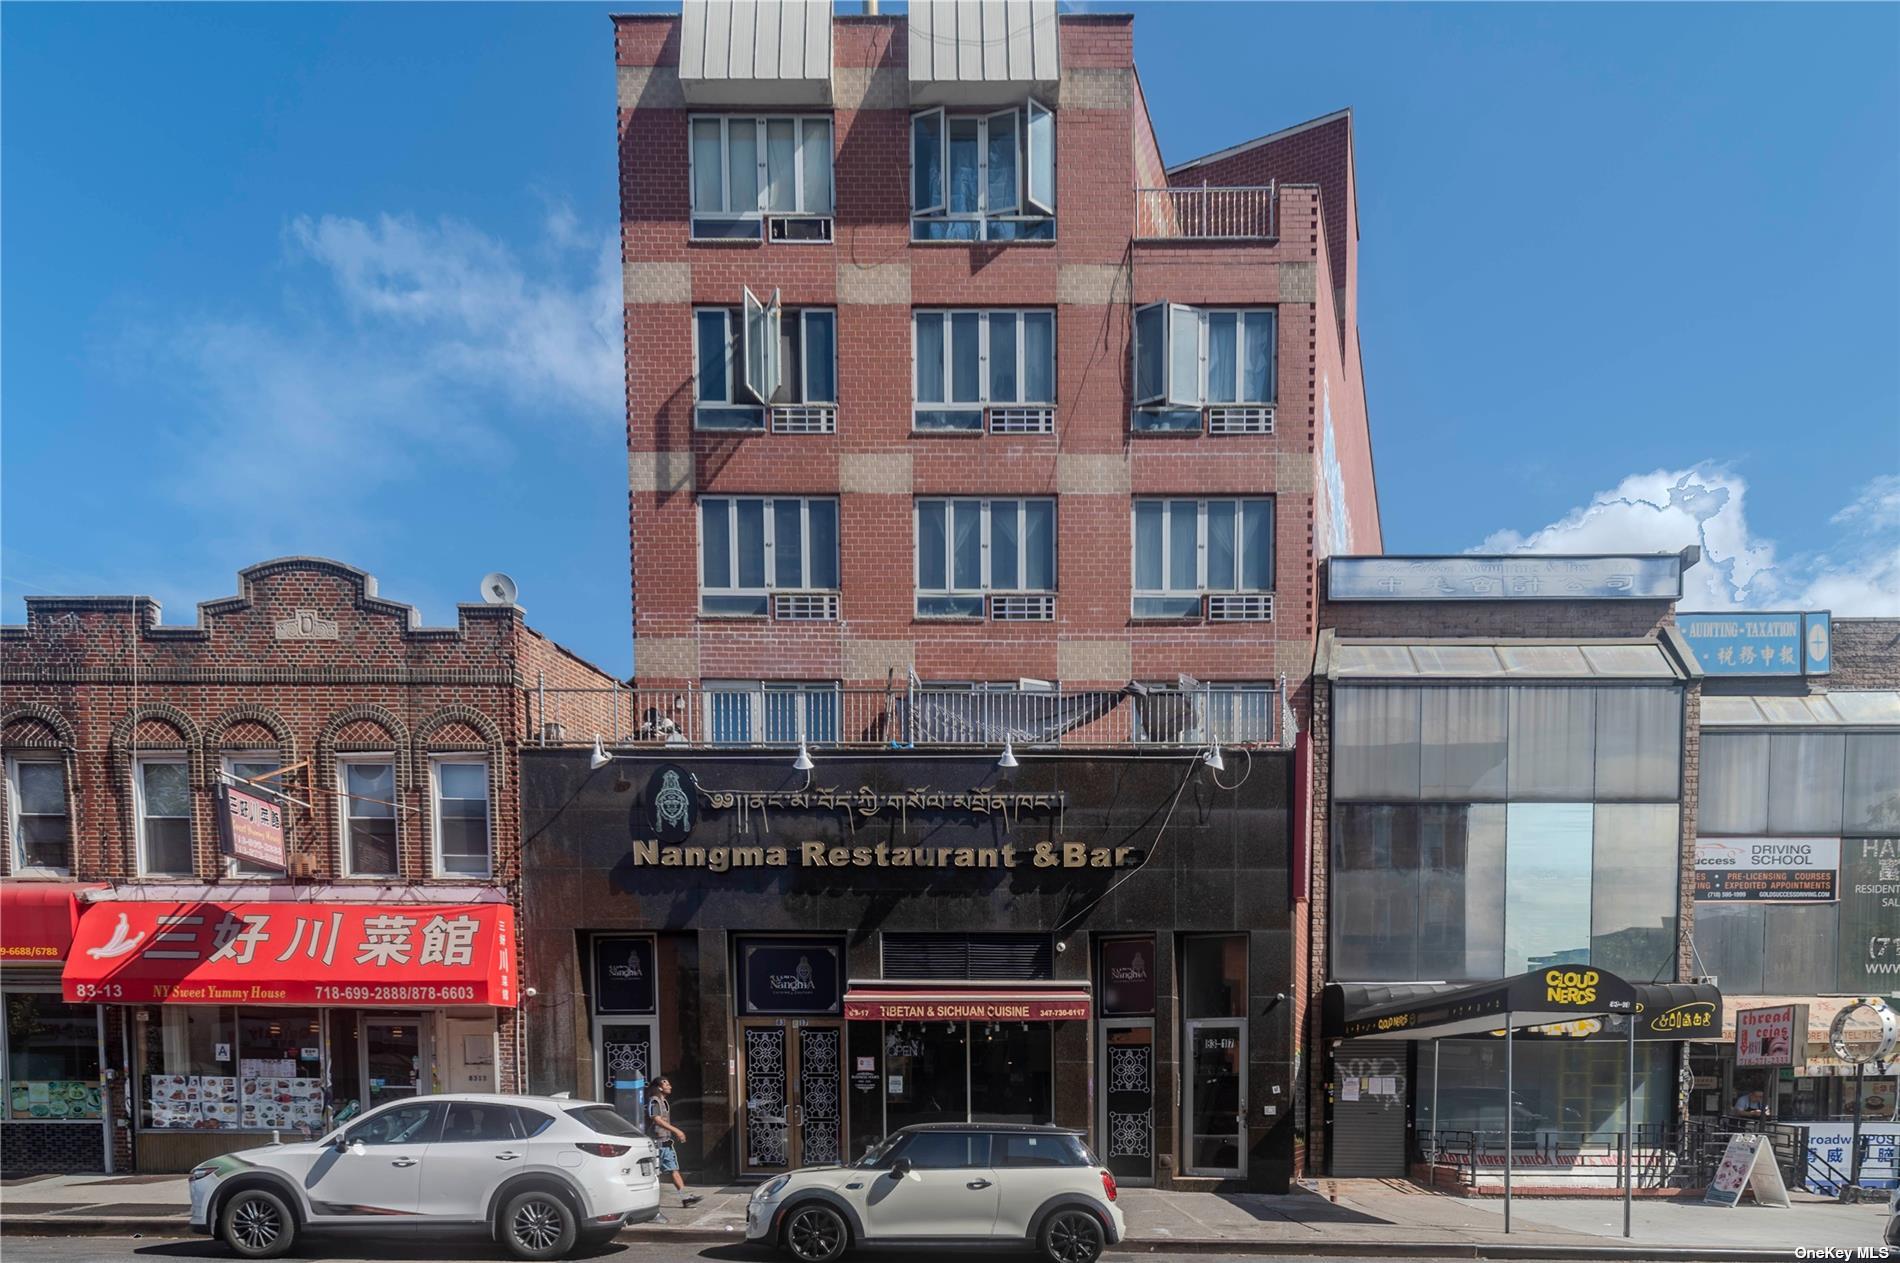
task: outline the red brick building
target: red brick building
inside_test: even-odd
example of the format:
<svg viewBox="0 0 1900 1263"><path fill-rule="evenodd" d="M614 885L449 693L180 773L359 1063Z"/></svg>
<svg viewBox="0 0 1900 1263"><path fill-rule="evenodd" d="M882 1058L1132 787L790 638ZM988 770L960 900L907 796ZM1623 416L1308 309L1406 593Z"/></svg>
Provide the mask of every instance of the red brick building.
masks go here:
<svg viewBox="0 0 1900 1263"><path fill-rule="evenodd" d="M207 1154L257 1143L259 1131L319 1124L324 1111L415 1092L518 1084L514 908L521 866L516 754L531 732L532 685L609 687L613 680L532 630L516 605L463 604L454 627L423 627L413 607L379 597L373 576L331 560L286 557L241 571L237 595L200 605L196 624L164 625L151 597L27 597L27 624L0 629L0 714L9 844L0 863L10 1064L4 1157L7 1169L102 1167L109 1136L117 1166L178 1170ZM491 969L480 990L443 986L436 1004L418 987L391 998L359 986L317 1004L155 1003L127 972L75 983L72 966L145 958L110 944L75 955L72 937L100 946L89 926L129 913L119 944L141 932L185 973L229 945L267 989L348 968L363 946L345 937L366 915L397 917L383 927L409 934L388 964L428 959L427 923L447 908ZM243 783L283 815L286 871L248 866L220 851L218 790ZM285 1080L291 1108L265 1109L258 1082ZM309 965L320 929L329 932L324 970ZM602 723L571 700L569 722Z"/></svg>

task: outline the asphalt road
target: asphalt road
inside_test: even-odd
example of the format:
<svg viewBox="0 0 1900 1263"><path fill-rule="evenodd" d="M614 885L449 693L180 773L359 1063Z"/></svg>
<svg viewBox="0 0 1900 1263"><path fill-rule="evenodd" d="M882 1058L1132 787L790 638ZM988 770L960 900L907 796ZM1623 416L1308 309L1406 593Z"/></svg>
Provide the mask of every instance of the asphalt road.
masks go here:
<svg viewBox="0 0 1900 1263"><path fill-rule="evenodd" d="M144 1240L84 1236L42 1237L8 1236L0 1250L8 1263L196 1263L200 1260L230 1260L235 1257L220 1247L202 1240ZM332 1238L321 1243L303 1243L287 1257L336 1263L502 1263L508 1257L497 1248L477 1242L434 1243L414 1242L372 1243L360 1238ZM587 1263L783 1263L784 1256L769 1251L733 1245L614 1245L575 1257ZM1003 1263L1035 1263L1036 1255L1020 1252L955 1251L937 1252L910 1250L899 1252L852 1252L843 1263L950 1263L992 1257ZM1230 1254L1160 1254L1108 1252L1102 1263L1239 1263L1245 1256ZM1324 1263L1390 1263L1382 1259L1354 1260L1328 1256ZM1275 1255L1276 1263L1295 1256Z"/></svg>

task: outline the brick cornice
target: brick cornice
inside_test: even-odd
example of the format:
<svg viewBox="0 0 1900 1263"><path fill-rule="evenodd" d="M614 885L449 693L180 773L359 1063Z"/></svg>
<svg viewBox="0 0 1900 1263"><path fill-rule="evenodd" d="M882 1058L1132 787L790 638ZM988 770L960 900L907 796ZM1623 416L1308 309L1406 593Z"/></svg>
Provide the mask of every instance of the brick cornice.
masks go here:
<svg viewBox="0 0 1900 1263"><path fill-rule="evenodd" d="M411 669L319 669L195 668L157 667L134 672L122 667L65 669L48 667L35 671L12 671L0 673L0 684L138 684L142 687L166 684L262 684L323 686L350 685L486 685L524 687L522 677L513 668Z"/></svg>

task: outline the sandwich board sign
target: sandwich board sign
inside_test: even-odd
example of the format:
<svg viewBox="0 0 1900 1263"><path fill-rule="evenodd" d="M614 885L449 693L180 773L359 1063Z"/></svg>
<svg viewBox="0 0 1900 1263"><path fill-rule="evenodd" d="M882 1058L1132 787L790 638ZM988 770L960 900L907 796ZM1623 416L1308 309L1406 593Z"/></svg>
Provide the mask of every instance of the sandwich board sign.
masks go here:
<svg viewBox="0 0 1900 1263"><path fill-rule="evenodd" d="M1791 1203L1772 1150L1763 1135L1736 1134L1731 1136L1720 1163L1705 1194L1704 1203L1732 1207L1738 1205L1744 1189L1752 1191L1758 1205L1788 1207Z"/></svg>

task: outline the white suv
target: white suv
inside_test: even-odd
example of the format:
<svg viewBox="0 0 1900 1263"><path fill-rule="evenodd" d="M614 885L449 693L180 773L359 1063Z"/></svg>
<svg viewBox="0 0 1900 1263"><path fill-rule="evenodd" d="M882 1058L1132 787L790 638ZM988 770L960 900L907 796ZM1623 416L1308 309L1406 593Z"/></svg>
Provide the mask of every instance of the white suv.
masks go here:
<svg viewBox="0 0 1900 1263"><path fill-rule="evenodd" d="M190 1172L191 1224L248 1259L284 1254L302 1233L330 1230L467 1229L503 1242L518 1259L554 1259L580 1244L601 1244L625 1224L651 1220L658 1212L659 1188L655 1148L635 1127L609 1106L563 1098L455 1094L410 1098L382 1105L317 1141L270 1145L212 1159Z"/></svg>
<svg viewBox="0 0 1900 1263"><path fill-rule="evenodd" d="M993 1243L1000 1246L1034 1245L1052 1263L1089 1263L1125 1235L1115 1182L1076 1132L1055 1127L1003 1124L924 1124L899 1130L851 1166L812 1167L775 1177L756 1189L747 1209L747 1239L780 1246L802 1263L831 1263L850 1245Z"/></svg>

